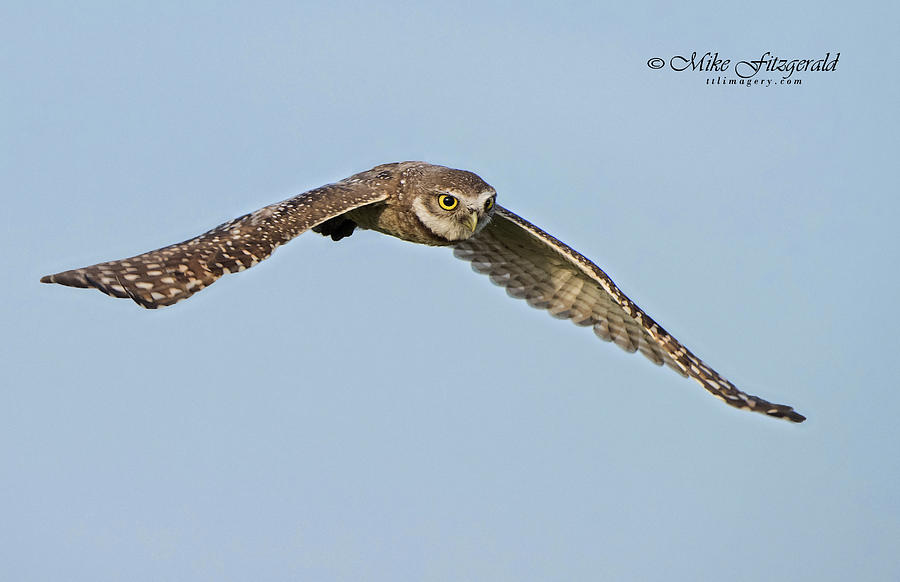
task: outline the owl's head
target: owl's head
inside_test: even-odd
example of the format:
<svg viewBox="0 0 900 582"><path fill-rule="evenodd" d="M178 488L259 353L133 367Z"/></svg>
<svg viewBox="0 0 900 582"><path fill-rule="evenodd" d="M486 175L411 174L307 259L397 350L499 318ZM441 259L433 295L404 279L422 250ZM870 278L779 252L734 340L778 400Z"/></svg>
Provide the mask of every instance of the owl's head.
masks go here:
<svg viewBox="0 0 900 582"><path fill-rule="evenodd" d="M418 177L412 207L417 217L425 227L438 237L449 242L463 241L477 234L489 221L494 211L496 191L478 176L471 172L435 166L431 166L424 174Z"/></svg>

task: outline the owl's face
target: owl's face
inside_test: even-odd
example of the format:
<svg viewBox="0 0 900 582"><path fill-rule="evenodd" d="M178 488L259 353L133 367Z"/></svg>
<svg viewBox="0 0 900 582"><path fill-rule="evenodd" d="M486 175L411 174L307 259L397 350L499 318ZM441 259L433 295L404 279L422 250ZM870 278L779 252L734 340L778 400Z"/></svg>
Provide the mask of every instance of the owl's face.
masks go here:
<svg viewBox="0 0 900 582"><path fill-rule="evenodd" d="M494 210L496 194L495 190L475 174L456 170L449 170L455 174L450 181L447 176L432 186L420 189L412 205L413 210L421 222L437 236L450 242L463 241L477 234L489 222Z"/></svg>

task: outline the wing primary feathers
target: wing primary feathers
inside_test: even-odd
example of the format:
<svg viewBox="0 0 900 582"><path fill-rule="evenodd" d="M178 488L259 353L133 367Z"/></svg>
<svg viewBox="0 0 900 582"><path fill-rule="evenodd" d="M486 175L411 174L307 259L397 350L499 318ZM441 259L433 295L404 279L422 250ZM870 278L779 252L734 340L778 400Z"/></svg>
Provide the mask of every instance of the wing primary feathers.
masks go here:
<svg viewBox="0 0 900 582"><path fill-rule="evenodd" d="M454 255L471 263L475 271L489 276L493 282L505 287L511 296L524 299L534 307L547 310L556 317L566 317L581 325L593 325L594 332L601 339L612 342L628 352L639 351L657 365L666 364L681 374L692 378L713 395L732 406L795 422L803 422L806 418L786 405L772 403L741 391L696 356L632 302L598 266L570 247L512 212L497 205L491 222L477 236L454 245ZM559 282L555 287L547 282Z"/></svg>

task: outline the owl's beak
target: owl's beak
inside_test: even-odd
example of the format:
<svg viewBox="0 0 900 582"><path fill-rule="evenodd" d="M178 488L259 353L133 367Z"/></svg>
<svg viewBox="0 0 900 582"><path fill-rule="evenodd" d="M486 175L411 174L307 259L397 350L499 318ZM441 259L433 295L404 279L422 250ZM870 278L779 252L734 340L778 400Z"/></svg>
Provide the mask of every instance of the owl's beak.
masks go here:
<svg viewBox="0 0 900 582"><path fill-rule="evenodd" d="M477 226L478 218L476 212L471 212L473 213L468 214L465 219L463 223L466 226L473 232L474 232Z"/></svg>

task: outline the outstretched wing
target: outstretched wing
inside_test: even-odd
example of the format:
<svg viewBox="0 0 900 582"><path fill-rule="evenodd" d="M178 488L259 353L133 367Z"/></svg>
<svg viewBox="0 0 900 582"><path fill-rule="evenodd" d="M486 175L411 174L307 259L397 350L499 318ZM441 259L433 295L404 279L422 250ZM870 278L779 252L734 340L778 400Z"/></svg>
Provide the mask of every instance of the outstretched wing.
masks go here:
<svg viewBox="0 0 900 582"><path fill-rule="evenodd" d="M43 277L41 282L84 288L95 288L113 297L130 298L143 307L152 309L174 304L207 287L224 274L238 272L251 267L270 256L274 249L314 226L354 209L383 201L389 196L386 192L363 183L351 182L326 185L232 220L192 239L130 258L102 263Z"/></svg>
<svg viewBox="0 0 900 582"><path fill-rule="evenodd" d="M805 418L786 405L774 404L741 391L698 358L634 304L599 267L565 244L510 211L497 206L492 221L476 236L454 246L454 256L471 262L475 271L489 276L493 282L505 288L512 297L525 299L531 306L549 311L554 317L571 320L580 326L592 326L595 334L604 340L613 342L629 352L640 351L657 365L666 364L684 376L691 377L716 397L733 406L801 423Z"/></svg>

